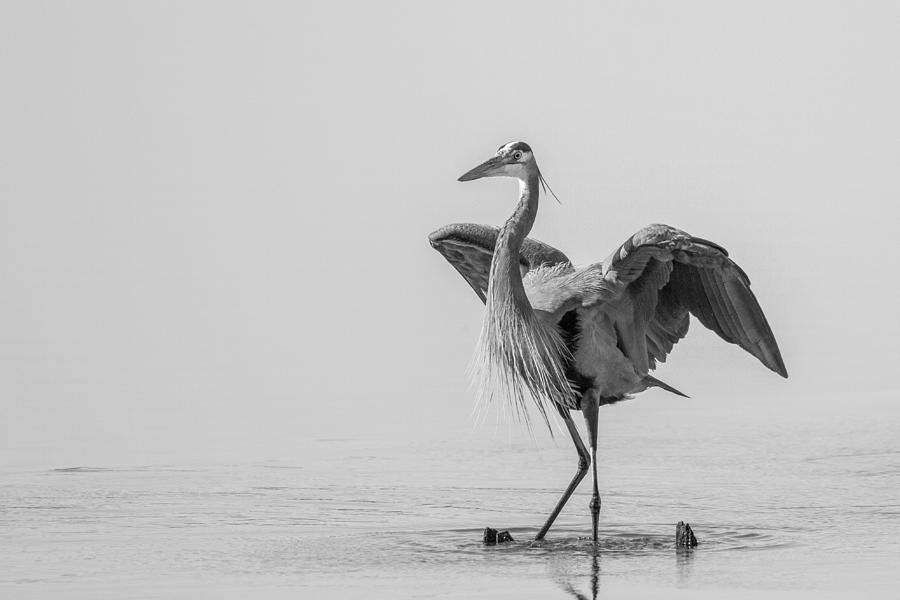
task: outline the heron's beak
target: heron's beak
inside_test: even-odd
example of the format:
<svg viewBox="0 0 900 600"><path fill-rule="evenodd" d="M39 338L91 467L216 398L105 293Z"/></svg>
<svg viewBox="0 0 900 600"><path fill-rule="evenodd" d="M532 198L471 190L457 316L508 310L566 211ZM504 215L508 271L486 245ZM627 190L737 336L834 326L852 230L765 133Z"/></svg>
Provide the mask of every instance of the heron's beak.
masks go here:
<svg viewBox="0 0 900 600"><path fill-rule="evenodd" d="M498 170L503 164L503 158L499 156L494 156L486 161L467 172L458 178L458 181L463 182L500 174Z"/></svg>

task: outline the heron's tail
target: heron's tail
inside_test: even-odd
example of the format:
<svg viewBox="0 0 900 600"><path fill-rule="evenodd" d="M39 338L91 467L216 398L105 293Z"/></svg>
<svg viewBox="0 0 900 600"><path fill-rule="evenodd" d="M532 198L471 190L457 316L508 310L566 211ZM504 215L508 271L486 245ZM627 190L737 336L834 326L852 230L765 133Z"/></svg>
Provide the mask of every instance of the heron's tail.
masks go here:
<svg viewBox="0 0 900 600"><path fill-rule="evenodd" d="M647 374L642 380L640 388L632 391L635 392L643 391L650 387L657 387L682 397L689 398L687 395L667 384Z"/></svg>

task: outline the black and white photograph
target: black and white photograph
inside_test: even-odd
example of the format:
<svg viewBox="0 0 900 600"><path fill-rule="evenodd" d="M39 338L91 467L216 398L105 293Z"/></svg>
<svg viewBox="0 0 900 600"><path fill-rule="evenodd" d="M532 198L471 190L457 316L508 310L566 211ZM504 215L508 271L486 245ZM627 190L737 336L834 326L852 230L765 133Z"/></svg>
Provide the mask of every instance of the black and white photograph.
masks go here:
<svg viewBox="0 0 900 600"><path fill-rule="evenodd" d="M511 2L112 0L0 0L0 597L11 599L542 599L797 599L900 598L900 3L878 0Z"/></svg>

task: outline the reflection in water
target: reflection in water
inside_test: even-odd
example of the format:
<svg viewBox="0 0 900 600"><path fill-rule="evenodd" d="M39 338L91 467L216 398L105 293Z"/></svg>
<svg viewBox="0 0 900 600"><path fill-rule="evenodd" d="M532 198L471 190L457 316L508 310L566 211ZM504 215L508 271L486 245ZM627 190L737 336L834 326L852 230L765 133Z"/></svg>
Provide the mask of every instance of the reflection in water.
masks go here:
<svg viewBox="0 0 900 600"><path fill-rule="evenodd" d="M694 552L694 548L676 548L676 560L677 580L680 585L684 585L690 580L693 567Z"/></svg>
<svg viewBox="0 0 900 600"><path fill-rule="evenodd" d="M578 591L574 586L572 582L573 578L566 574L562 574L562 576L557 578L557 582L564 591L579 600L596 600L598 595L600 571L600 549L595 546L589 555L591 559L590 576L590 587L591 593L590 597Z"/></svg>
<svg viewBox="0 0 900 600"><path fill-rule="evenodd" d="M597 600L600 585L601 563L605 552L607 560L613 562L630 559L649 566L655 559L660 560L670 556L673 549L675 553L675 579L679 586L685 586L691 579L695 553L694 548L675 548L671 542L639 535L625 535L619 534L602 538L599 545L595 546L583 538L576 542L557 542L551 545L541 545L542 549L548 552L552 580L568 595L581 600ZM589 569L589 584L590 594L583 592L585 579L584 560L590 558Z"/></svg>

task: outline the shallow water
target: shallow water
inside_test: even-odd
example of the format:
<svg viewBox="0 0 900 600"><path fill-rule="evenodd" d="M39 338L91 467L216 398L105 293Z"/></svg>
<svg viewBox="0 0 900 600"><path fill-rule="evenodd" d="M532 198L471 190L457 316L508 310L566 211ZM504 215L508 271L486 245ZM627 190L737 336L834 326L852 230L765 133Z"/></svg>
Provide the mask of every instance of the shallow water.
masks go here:
<svg viewBox="0 0 900 600"><path fill-rule="evenodd" d="M100 466L6 467L0 472L0 594L4 597L154 597L263 594L267 597L501 597L629 597L686 596L859 595L893 598L900 588L900 414L887 403L879 411L850 409L844 414L778 416L714 409L690 402L667 409L611 409L601 414L601 541L597 550L589 540L588 479L582 485L542 545L528 543L574 471L576 456L567 439L498 439L492 431L477 430L461 438L442 440L310 439L290 458L232 464L191 464L190 460L164 465L113 468ZM689 520L701 543L692 552L674 548L674 523ZM480 544L483 526L510 529L517 542L487 548Z"/></svg>

